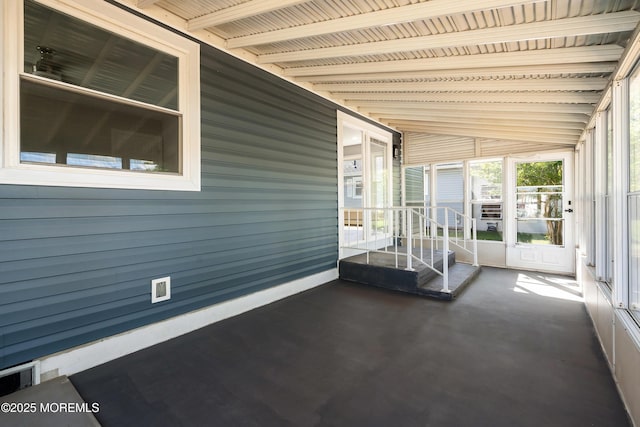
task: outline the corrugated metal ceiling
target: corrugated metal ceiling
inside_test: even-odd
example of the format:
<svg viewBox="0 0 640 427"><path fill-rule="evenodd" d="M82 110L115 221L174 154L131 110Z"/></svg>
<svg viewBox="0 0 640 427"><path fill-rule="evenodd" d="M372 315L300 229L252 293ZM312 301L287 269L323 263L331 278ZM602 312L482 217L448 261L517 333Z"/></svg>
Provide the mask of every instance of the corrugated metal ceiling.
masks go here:
<svg viewBox="0 0 640 427"><path fill-rule="evenodd" d="M639 0L563 0L529 1L481 0L459 2L444 0L247 0L119 0L156 17L171 14L185 21L185 31L208 31L220 38L221 47L379 121L406 132L484 138L514 142L534 142L551 147L573 146L577 142L622 52L640 19Z"/></svg>

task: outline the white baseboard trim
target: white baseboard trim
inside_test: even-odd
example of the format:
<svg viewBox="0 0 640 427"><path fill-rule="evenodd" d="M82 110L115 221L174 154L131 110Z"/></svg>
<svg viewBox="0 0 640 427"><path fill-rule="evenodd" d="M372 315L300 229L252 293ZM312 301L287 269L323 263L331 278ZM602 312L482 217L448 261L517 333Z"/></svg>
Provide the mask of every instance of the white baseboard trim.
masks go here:
<svg viewBox="0 0 640 427"><path fill-rule="evenodd" d="M206 326L313 288L338 278L338 272L336 268L323 272L224 302L156 323L142 327L51 355L39 359L41 378L44 381L63 375L68 376L182 335Z"/></svg>

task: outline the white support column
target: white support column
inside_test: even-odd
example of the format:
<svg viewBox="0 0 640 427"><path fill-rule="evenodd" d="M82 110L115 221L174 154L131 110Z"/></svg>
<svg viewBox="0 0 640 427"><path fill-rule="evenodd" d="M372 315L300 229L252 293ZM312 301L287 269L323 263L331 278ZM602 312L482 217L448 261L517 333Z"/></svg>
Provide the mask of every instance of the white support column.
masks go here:
<svg viewBox="0 0 640 427"><path fill-rule="evenodd" d="M444 218L443 243L442 259L443 271L443 287L442 292L450 293L448 278L449 280L448 271L448 263L449 241L449 226L448 213L445 209Z"/></svg>
<svg viewBox="0 0 640 427"><path fill-rule="evenodd" d="M584 196L585 222L583 231L586 235L584 252L585 250L588 265L595 266L595 228L594 224L595 220L594 215L594 161L593 156L596 137L596 129L592 129L587 136L585 146L583 170L584 184Z"/></svg>
<svg viewBox="0 0 640 427"><path fill-rule="evenodd" d="M596 272L596 277L600 280L605 280L607 268L606 249L606 205L607 201L605 197L607 190L607 141L608 135L607 110L597 113L594 153L594 172L595 222L595 256L594 260Z"/></svg>
<svg viewBox="0 0 640 427"><path fill-rule="evenodd" d="M413 271L412 262L412 244L413 246L412 235L413 226L412 223L413 219L411 209L405 208L406 215L407 219L406 224L407 248L406 247L407 266L406 270Z"/></svg>
<svg viewBox="0 0 640 427"><path fill-rule="evenodd" d="M613 257L615 261L613 267L613 303L616 308L628 308L629 295L628 276L628 242L627 205L628 183L627 175L629 154L628 153L629 131L629 79L624 79L613 82L613 192L612 196L614 203L613 215L614 237Z"/></svg>

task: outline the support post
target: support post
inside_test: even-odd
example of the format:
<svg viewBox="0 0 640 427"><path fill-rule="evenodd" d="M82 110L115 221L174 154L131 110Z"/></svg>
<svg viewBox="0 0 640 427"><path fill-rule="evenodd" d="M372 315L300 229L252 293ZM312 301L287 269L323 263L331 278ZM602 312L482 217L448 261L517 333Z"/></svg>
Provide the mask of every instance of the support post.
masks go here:
<svg viewBox="0 0 640 427"><path fill-rule="evenodd" d="M473 266L478 266L478 259L477 240L477 227L476 229L477 222L475 218L472 218L472 230L473 258Z"/></svg>
<svg viewBox="0 0 640 427"><path fill-rule="evenodd" d="M448 213L446 209L444 212L444 219L443 242L443 265L443 287L442 292L449 293L448 272L448 263L449 241L449 224Z"/></svg>
<svg viewBox="0 0 640 427"><path fill-rule="evenodd" d="M412 264L412 244L413 246L412 237L412 212L407 208L405 208L407 218L406 225L406 229L405 233L407 237L407 246L406 250L407 264L406 270L413 271Z"/></svg>

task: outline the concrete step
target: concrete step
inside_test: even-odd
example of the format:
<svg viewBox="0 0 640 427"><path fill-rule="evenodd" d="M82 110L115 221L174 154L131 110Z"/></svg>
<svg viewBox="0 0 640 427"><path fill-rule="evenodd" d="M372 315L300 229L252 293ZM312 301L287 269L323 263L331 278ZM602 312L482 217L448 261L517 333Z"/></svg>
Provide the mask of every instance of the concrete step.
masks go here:
<svg viewBox="0 0 640 427"><path fill-rule="evenodd" d="M387 253L373 252L369 253L368 262L366 253L339 260L339 274L341 279L384 288L399 291L445 300L451 300L460 293L477 274L480 268L464 264L455 263L455 253L450 251L448 255L449 265L449 292L442 292L442 279L440 275L416 260L413 261L413 270L407 270L406 256ZM442 270L442 251L434 251L434 262L436 269ZM430 260L431 253L423 253L423 258Z"/></svg>
<svg viewBox="0 0 640 427"><path fill-rule="evenodd" d="M475 266L468 264L460 263L456 263L449 268L449 292L443 292L443 280L442 276L438 276L427 282L418 286L417 290L419 294L443 300L452 300L458 296L477 276L481 270L480 266Z"/></svg>

